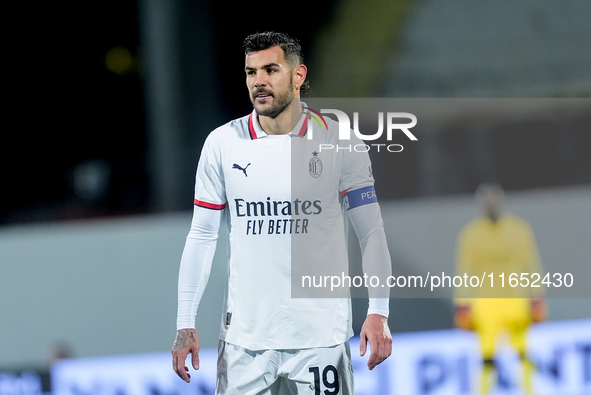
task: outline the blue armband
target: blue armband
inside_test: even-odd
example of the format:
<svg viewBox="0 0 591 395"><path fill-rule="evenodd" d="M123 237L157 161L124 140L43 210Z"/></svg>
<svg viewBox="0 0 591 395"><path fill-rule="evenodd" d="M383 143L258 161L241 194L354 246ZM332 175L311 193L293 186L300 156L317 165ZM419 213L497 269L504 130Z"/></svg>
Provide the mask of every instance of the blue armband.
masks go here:
<svg viewBox="0 0 591 395"><path fill-rule="evenodd" d="M347 191L346 195L344 198L344 203L347 210L350 210L361 206L370 204L378 202L376 193L373 185L370 186L350 191Z"/></svg>

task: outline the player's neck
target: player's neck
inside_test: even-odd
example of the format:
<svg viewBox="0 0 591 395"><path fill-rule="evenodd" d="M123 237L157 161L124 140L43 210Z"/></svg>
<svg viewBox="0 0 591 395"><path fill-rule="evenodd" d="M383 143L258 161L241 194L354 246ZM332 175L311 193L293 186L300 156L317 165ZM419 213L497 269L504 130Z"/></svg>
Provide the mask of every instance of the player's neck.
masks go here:
<svg viewBox="0 0 591 395"><path fill-rule="evenodd" d="M489 219L492 223L496 224L499 220L503 213L499 211L500 212L490 212L485 214L485 217Z"/></svg>
<svg viewBox="0 0 591 395"><path fill-rule="evenodd" d="M289 106L285 108L285 110L276 117L272 118L264 116L259 116L259 122L263 130L270 135L279 135L288 134L296 125L301 117L302 111L300 98L295 96Z"/></svg>

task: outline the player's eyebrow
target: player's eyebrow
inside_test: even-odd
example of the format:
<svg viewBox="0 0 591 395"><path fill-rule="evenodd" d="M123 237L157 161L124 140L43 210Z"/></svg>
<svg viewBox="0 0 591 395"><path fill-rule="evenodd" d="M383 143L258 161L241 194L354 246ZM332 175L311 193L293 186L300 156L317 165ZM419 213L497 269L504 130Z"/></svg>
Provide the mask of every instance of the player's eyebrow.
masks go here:
<svg viewBox="0 0 591 395"><path fill-rule="evenodd" d="M264 65L260 68L264 69L272 67L280 67L280 65L276 63L271 63ZM244 71L255 70L257 69L252 67L246 66Z"/></svg>

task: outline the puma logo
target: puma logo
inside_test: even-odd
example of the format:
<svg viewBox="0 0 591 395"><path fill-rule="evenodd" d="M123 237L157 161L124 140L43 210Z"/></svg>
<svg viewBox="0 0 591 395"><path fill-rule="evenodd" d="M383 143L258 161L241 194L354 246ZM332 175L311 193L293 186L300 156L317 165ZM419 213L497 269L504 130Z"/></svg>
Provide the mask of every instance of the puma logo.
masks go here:
<svg viewBox="0 0 591 395"><path fill-rule="evenodd" d="M235 169L237 169L243 171L244 175L247 177L246 169L250 166L251 163L250 163L244 168L243 168L239 165L235 163L232 168Z"/></svg>

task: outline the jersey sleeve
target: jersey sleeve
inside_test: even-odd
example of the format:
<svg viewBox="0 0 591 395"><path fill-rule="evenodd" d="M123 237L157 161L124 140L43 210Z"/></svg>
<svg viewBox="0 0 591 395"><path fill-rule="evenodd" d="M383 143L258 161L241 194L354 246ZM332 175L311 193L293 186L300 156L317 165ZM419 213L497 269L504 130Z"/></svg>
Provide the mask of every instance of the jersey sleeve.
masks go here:
<svg viewBox="0 0 591 395"><path fill-rule="evenodd" d="M362 256L362 264L363 272L369 277L377 277L380 284L387 284L388 279L392 274L391 259L384 230L380 207L377 203L363 206L349 211L349 217L357 235L359 240ZM389 297L390 291L388 287L369 287L368 291L369 299L369 303L368 314L377 314L388 317L389 313Z"/></svg>
<svg viewBox="0 0 591 395"><path fill-rule="evenodd" d="M369 155L364 150L356 151L354 147L365 147L364 143L352 133L351 144L351 150L343 151L343 164L339 184L339 190L344 200L344 204L359 240L362 253L362 261L363 271L370 276L377 276L382 284L386 283L387 278L391 275L391 262L380 210L374 188L374 182ZM369 295L369 303L368 314L377 314L388 317L389 313L389 288L374 288L370 287L368 291Z"/></svg>
<svg viewBox="0 0 591 395"><path fill-rule="evenodd" d="M209 210L195 205L190 231L187 237L180 264L178 284L177 330L195 327L195 318L200 301L208 281L216 248L219 229L223 211L217 210Z"/></svg>
<svg viewBox="0 0 591 395"><path fill-rule="evenodd" d="M350 144L351 150L346 150L342 151L343 155L343 159L342 168L339 181L339 191L343 196L350 190L354 190L374 185L374 178L372 173L370 157L367 152L359 152L355 151L355 147L365 147L364 143L352 133Z"/></svg>
<svg viewBox="0 0 591 395"><path fill-rule="evenodd" d="M469 228L466 225L461 231L458 237L456 245L455 264L455 275L461 277L464 273L468 273L472 274L470 262L476 260L472 255L470 247L471 243L469 239L471 235ZM463 287L454 287L453 289L454 303L458 305L470 304L471 300L465 291Z"/></svg>
<svg viewBox="0 0 591 395"><path fill-rule="evenodd" d="M216 210L224 209L226 205L226 193L225 189L224 176L221 163L221 147L212 133L206 140L199 161L196 176L194 202L196 206Z"/></svg>

